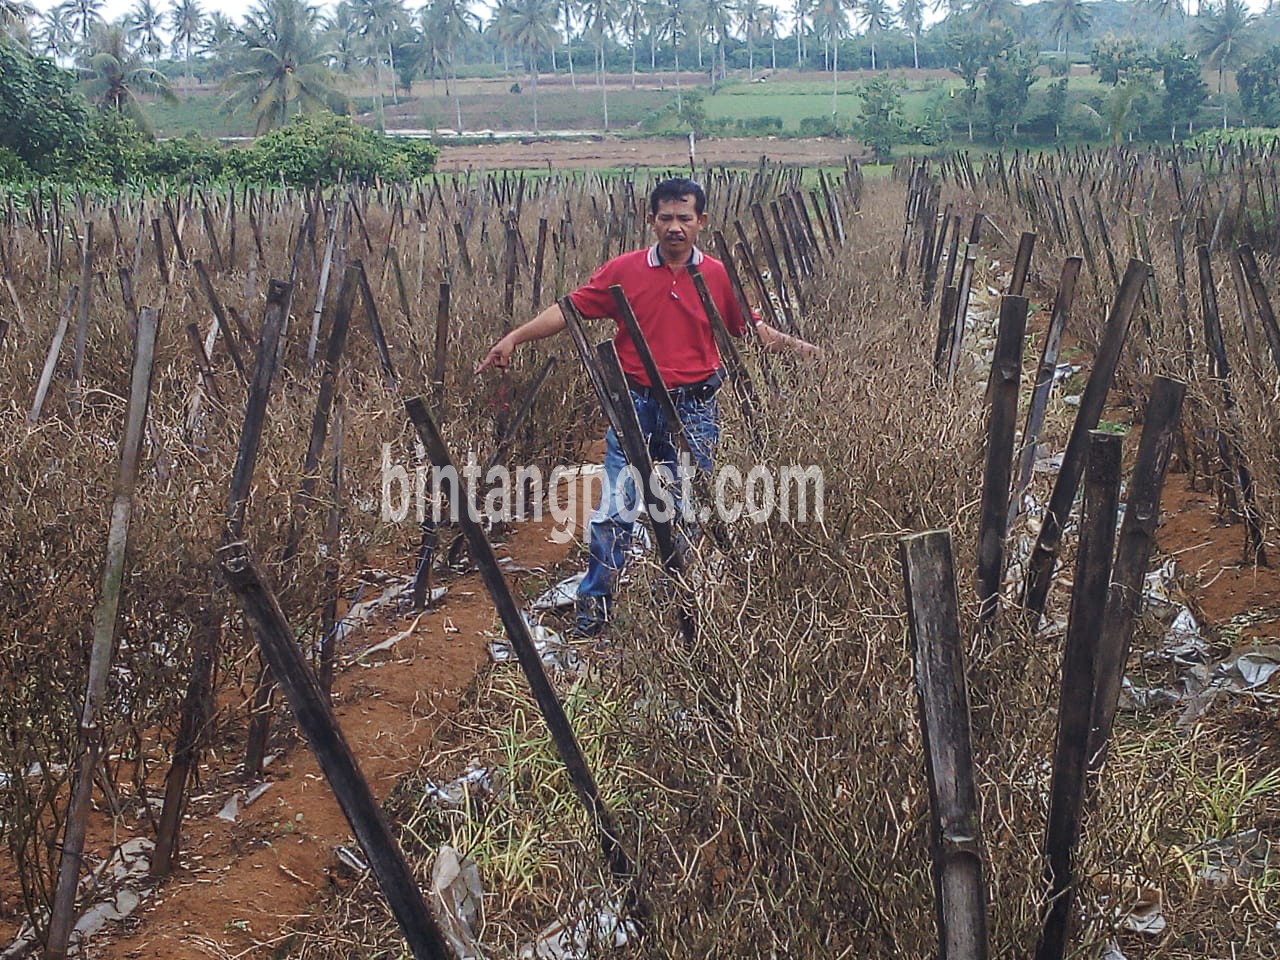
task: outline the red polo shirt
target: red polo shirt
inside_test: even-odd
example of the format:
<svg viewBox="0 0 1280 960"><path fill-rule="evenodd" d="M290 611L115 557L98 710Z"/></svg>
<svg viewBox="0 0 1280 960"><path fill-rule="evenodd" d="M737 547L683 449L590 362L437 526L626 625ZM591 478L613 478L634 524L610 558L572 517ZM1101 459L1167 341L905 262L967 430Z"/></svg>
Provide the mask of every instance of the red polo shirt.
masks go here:
<svg viewBox="0 0 1280 960"><path fill-rule="evenodd" d="M656 245L619 256L599 267L587 283L569 296L584 318L612 318L619 325L614 340L622 369L629 378L646 387L651 385L630 337L617 315L610 285L622 285L666 385L672 388L699 383L719 369L720 359L710 324L687 269L673 270L663 263ZM711 296L731 334L741 337L745 332L745 323L722 262L694 248L690 260L699 267Z"/></svg>

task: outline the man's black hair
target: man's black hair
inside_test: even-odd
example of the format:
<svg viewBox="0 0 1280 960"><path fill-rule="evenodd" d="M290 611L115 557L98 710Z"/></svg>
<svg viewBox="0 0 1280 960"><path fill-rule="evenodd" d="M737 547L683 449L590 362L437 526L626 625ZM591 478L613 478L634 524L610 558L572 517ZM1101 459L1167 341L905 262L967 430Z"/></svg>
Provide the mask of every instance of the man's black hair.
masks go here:
<svg viewBox="0 0 1280 960"><path fill-rule="evenodd" d="M705 192L701 185L690 179L677 177L659 182L650 194L649 203L651 215L656 215L660 203L664 201L679 200L692 196L695 202L695 211L699 216L703 214L706 206L706 197Z"/></svg>

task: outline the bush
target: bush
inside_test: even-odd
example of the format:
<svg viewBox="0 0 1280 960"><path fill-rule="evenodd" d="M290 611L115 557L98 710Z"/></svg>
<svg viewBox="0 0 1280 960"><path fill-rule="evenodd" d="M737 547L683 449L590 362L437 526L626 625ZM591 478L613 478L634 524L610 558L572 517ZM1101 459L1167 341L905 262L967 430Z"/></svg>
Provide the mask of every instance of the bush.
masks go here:
<svg viewBox="0 0 1280 960"><path fill-rule="evenodd" d="M812 137L836 137L841 136L843 132L836 118L828 116L822 117L804 117L799 120L799 130L801 135Z"/></svg>
<svg viewBox="0 0 1280 960"><path fill-rule="evenodd" d="M38 174L51 174L70 169L84 160L89 149L92 108L75 88L74 75L58 67L48 58L31 56L13 43L0 43L0 146L18 157L26 167Z"/></svg>
<svg viewBox="0 0 1280 960"><path fill-rule="evenodd" d="M775 116L754 116L756 117L738 118L734 123L734 127L737 132L751 135L772 134L780 133L783 128L783 121L781 117Z"/></svg>
<svg viewBox="0 0 1280 960"><path fill-rule="evenodd" d="M229 165L229 154L215 142L193 133L183 137L156 142L147 152L145 159L145 173L154 178L178 179L187 182L207 183L223 177Z"/></svg>
<svg viewBox="0 0 1280 960"><path fill-rule="evenodd" d="M423 142L391 138L333 114L296 116L289 124L261 138L250 149L225 155L229 172L250 180L279 181L292 185L309 185L316 182L334 182L341 178L351 181L368 181L377 178L401 180L424 176L434 168L439 149Z"/></svg>
<svg viewBox="0 0 1280 960"><path fill-rule="evenodd" d="M154 144L149 134L143 133L131 119L115 111L95 111L89 126L90 135L88 163L78 172L83 180L106 182L119 185L138 180L146 175L147 157Z"/></svg>

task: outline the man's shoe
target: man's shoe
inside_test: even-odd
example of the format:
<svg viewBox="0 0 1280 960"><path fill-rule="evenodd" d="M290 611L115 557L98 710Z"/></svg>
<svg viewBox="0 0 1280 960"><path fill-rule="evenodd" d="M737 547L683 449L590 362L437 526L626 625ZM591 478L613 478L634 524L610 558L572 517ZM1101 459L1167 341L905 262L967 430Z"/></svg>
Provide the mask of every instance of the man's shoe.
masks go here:
<svg viewBox="0 0 1280 960"><path fill-rule="evenodd" d="M579 597L576 601L575 622L568 632L571 637L585 639L598 637L604 630L607 624L609 602L607 597Z"/></svg>

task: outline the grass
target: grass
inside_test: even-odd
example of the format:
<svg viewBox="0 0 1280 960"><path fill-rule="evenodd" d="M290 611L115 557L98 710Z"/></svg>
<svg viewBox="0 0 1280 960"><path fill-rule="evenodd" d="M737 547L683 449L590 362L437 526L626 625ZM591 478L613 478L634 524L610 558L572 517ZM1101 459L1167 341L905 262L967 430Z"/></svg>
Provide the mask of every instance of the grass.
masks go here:
<svg viewBox="0 0 1280 960"><path fill-rule="evenodd" d="M180 94L180 103L170 104L158 100L146 104L146 111L156 137L179 137L194 132L206 137L252 136L253 132L252 123L247 111L239 110L230 115L221 111L225 96L215 91Z"/></svg>

